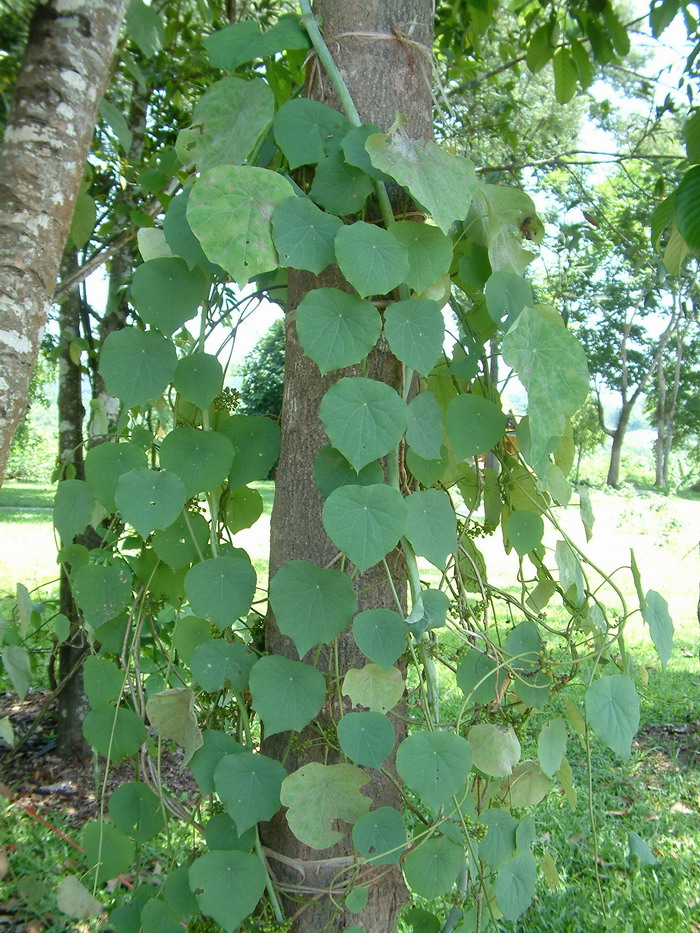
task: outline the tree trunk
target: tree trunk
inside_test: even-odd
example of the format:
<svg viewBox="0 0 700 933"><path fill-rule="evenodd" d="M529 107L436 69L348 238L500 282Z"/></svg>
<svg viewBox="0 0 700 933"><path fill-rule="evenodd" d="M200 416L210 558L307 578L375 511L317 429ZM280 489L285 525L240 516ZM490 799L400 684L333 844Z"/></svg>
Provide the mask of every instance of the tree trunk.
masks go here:
<svg viewBox="0 0 700 933"><path fill-rule="evenodd" d="M0 374L0 482L3 474L12 436L26 409L28 386L37 355L96 119L97 109L108 77L119 28L128 0L50 0L37 5L32 21L26 57L16 85L13 108L0 153Z"/></svg>
<svg viewBox="0 0 700 933"><path fill-rule="evenodd" d="M681 332L677 332L675 336L675 362L671 392L667 402L666 421L663 455L663 484L668 488L671 455L675 431L674 426L676 409L681 380L681 370L684 352L684 340L687 333L687 325Z"/></svg>
<svg viewBox="0 0 700 933"><path fill-rule="evenodd" d="M392 125L397 109L408 116L407 133L416 138L430 138L432 131L429 58L417 47L394 38L398 30L411 29L410 40L430 48L432 36L432 3L427 0L318 0L315 11L322 17L323 31L363 120L376 123L385 131ZM338 551L326 536L321 519L323 501L312 474L316 455L328 442L317 412L325 391L343 375L360 374L358 367L321 377L315 364L305 356L297 339L293 311L311 288L325 287L350 288L334 265L319 276L302 273L290 273L289 306L286 318L286 356L281 449L271 530L270 576L289 560L305 559L323 567L335 561ZM306 899L306 906L299 910L299 897L286 903L289 914L296 913L294 931L341 931L354 924L381 933L394 931L405 892L399 866L382 866L362 875L371 892L368 905L358 916L335 907L327 894ZM338 867L327 859L353 857L350 838L320 853L303 845L292 835L282 814L264 828L263 838L268 849L299 862L307 861L304 879L297 869L271 857L270 866L279 882L293 894L305 893L291 886L300 884L323 891L332 887ZM391 588L381 565L356 578L360 608L395 607ZM401 369L382 340L370 356L370 377L398 387ZM399 793L388 779L376 770L365 790L375 806L401 807ZM348 630L337 637L340 677L346 670L366 664ZM266 633L267 649L296 659L296 650L269 618ZM308 95L338 108L327 78L311 70L314 76ZM265 741L265 753L280 760L288 744L289 734L280 734ZM291 772L313 758L313 751L298 751L294 745L286 756L285 767ZM341 714L335 698L328 701L319 718L335 723ZM388 560L401 591L401 557L395 552ZM329 652L318 661L321 669L336 665ZM397 722L397 741L402 738Z"/></svg>
<svg viewBox="0 0 700 933"><path fill-rule="evenodd" d="M665 442L667 430L666 415L666 380L663 359L657 369L657 390L658 396L656 410L656 423L657 433L655 451L655 486L660 487L664 486L664 460Z"/></svg>
<svg viewBox="0 0 700 933"><path fill-rule="evenodd" d="M626 405L622 408L617 426L612 436L612 445L608 472L606 480L607 485L614 487L619 486L619 480L621 461L621 456L626 432L633 408L633 403Z"/></svg>

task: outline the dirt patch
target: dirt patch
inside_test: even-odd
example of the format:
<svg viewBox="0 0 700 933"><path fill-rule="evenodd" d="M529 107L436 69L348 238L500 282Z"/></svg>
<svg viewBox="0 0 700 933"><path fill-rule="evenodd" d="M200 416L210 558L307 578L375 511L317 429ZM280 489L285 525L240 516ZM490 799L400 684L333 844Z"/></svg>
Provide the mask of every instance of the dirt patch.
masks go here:
<svg viewBox="0 0 700 933"><path fill-rule="evenodd" d="M657 750L666 761L668 767L673 766L686 768L700 768L700 720L680 725L668 724L656 726L648 726L641 730L636 741L640 747L652 750Z"/></svg>

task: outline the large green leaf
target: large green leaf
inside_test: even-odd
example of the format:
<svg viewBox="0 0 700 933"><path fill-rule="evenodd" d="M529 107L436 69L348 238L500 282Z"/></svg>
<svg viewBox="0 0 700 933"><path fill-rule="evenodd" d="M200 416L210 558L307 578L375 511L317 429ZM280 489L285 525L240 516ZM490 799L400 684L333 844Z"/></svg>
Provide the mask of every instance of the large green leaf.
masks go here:
<svg viewBox="0 0 700 933"><path fill-rule="evenodd" d="M85 853L85 857L90 877L98 884L115 878L119 875L128 871L135 857L134 843L115 827L105 821L93 820L85 824L80 835L80 841Z"/></svg>
<svg viewBox="0 0 700 933"><path fill-rule="evenodd" d="M90 522L95 504L92 490L89 484L83 480L73 479L67 479L58 483L54 503L53 523L63 543L68 543L77 535L83 532Z"/></svg>
<svg viewBox="0 0 700 933"><path fill-rule="evenodd" d="M242 20L218 30L205 37L203 43L212 66L228 71L233 71L242 64L261 58L273 56L278 52L288 49L305 49L309 47L308 34L301 28L298 17L293 15L281 16L271 28L261 33L258 23L251 19Z"/></svg>
<svg viewBox="0 0 700 933"><path fill-rule="evenodd" d="M590 725L600 740L624 760L629 758L631 751L631 744L639 726L640 710L640 701L633 683L630 678L622 674L614 674L601 677L594 681L586 691L586 715Z"/></svg>
<svg viewBox="0 0 700 933"><path fill-rule="evenodd" d="M224 756L218 764L214 776L216 790L227 811L235 821L237 830L240 835L260 821L269 820L280 808L280 792L283 780L287 773L280 763L261 754L245 751L236 754Z"/></svg>
<svg viewBox="0 0 700 933"><path fill-rule="evenodd" d="M276 655L261 657L252 668L249 681L253 707L263 721L266 735L292 730L301 731L320 710L325 699L326 689L325 679L319 671L309 665Z"/></svg>
<svg viewBox="0 0 700 933"><path fill-rule="evenodd" d="M252 527L264 511L264 503L259 491L243 486L229 493L226 503L225 519L227 528L234 534L241 530Z"/></svg>
<svg viewBox="0 0 700 933"><path fill-rule="evenodd" d="M472 751L466 739L454 733L440 732L419 732L411 735L400 744L396 756L396 767L399 774L406 783L434 813L442 806L448 804L454 795L459 801L464 796L467 778L472 766Z"/></svg>
<svg viewBox="0 0 700 933"><path fill-rule="evenodd" d="M163 829L166 823L166 813L164 805L148 786L142 782L129 782L119 786L111 795L109 801L109 814L117 829L130 836L139 844L146 842Z"/></svg>
<svg viewBox="0 0 700 933"><path fill-rule="evenodd" d="M406 284L418 294L424 291L449 272L453 254L452 241L438 228L428 223L420 223L413 221L400 221L392 225L391 231L394 236L406 249L409 261L409 270L405 278Z"/></svg>
<svg viewBox="0 0 700 933"><path fill-rule="evenodd" d="M132 302L143 321L157 328L168 336L196 315L198 309L207 296L209 285L208 277L200 267L190 268L182 258L154 258L137 267L133 275L131 297Z"/></svg>
<svg viewBox="0 0 700 933"><path fill-rule="evenodd" d="M406 628L404 620L398 613L382 608L366 610L358 614L353 621L352 630L356 644L367 658L387 670L406 649Z"/></svg>
<svg viewBox="0 0 700 933"><path fill-rule="evenodd" d="M496 660L472 647L460 662L457 669L456 680L458 686L472 704L487 704L493 702L497 697L497 692L499 685L499 676Z"/></svg>
<svg viewBox="0 0 700 933"><path fill-rule="evenodd" d="M384 295L403 282L409 270L408 252L402 243L394 237L392 233L374 225L359 221L352 224L343 226L336 236L335 247L338 264L345 277L361 296Z"/></svg>
<svg viewBox="0 0 700 933"><path fill-rule="evenodd" d="M346 764L323 765L313 761L286 777L282 783L281 803L288 807L287 818L290 829L301 842L316 849L324 849L343 839L343 834L333 828L333 822L340 819L352 824L368 811L371 803L370 799L360 793L360 789L370 780L369 776L354 765Z"/></svg>
<svg viewBox="0 0 700 933"><path fill-rule="evenodd" d="M383 482L384 474L381 465L378 461L372 461L357 473L345 457L337 450L329 445L320 450L314 465L314 477L322 495L326 498L338 487L348 485L375 485Z"/></svg>
<svg viewBox="0 0 700 933"><path fill-rule="evenodd" d="M217 430L231 441L234 449L234 460L229 476L230 489L236 489L256 479L266 479L270 470L274 465L279 455L280 431L278 423L266 417L237 414L227 419Z"/></svg>
<svg viewBox="0 0 700 933"><path fill-rule="evenodd" d="M538 753L541 770L548 776L553 777L559 770L566 752L567 740L567 731L565 720L560 716L546 722L542 727L538 739Z"/></svg>
<svg viewBox="0 0 700 933"><path fill-rule="evenodd" d="M171 200L165 215L162 228L166 243L173 254L184 259L190 269L199 266L212 272L221 271L220 267L208 260L199 241L193 232L187 218L187 208L192 187L187 187Z"/></svg>
<svg viewBox="0 0 700 933"><path fill-rule="evenodd" d="M342 717L337 726L338 739L344 753L357 764L379 769L394 747L396 739L393 725L386 715L378 712L368 711L366 712L351 712Z"/></svg>
<svg viewBox="0 0 700 933"><path fill-rule="evenodd" d="M520 759L521 751L520 743L512 727L486 723L480 723L473 726L468 733L468 740L472 750L474 766L484 773L496 777L502 777L510 774Z"/></svg>
<svg viewBox="0 0 700 933"><path fill-rule="evenodd" d="M183 425L175 428L167 434L161 445L159 455L161 467L180 478L184 486L187 500L202 491L212 491L222 484L230 471L234 455L233 446L227 437L217 432L199 430L188 425Z"/></svg>
<svg viewBox="0 0 700 933"><path fill-rule="evenodd" d="M385 172L410 191L411 195L429 211L438 226L446 235L454 222L466 218L476 189L477 181L473 164L465 158L451 154L431 141L413 140L398 132L391 136L379 134L367 138L366 147L373 165Z"/></svg>
<svg viewBox="0 0 700 933"><path fill-rule="evenodd" d="M395 390L383 383L362 377L343 377L326 392L321 403L319 414L331 442L350 462L356 471L385 455L398 444L407 424L407 406Z"/></svg>
<svg viewBox="0 0 700 933"><path fill-rule="evenodd" d="M461 846L444 837L432 837L423 843L406 857L404 864L404 873L407 885L414 893L430 899L442 896L450 892L462 866L464 854Z"/></svg>
<svg viewBox="0 0 700 933"><path fill-rule="evenodd" d="M306 98L295 98L284 103L276 113L273 123L273 129L276 141L286 158L291 169L307 164L316 164L328 154L338 148L342 139L353 126L343 115L319 102Z"/></svg>
<svg viewBox="0 0 700 933"><path fill-rule="evenodd" d="M520 852L499 868L494 887L497 904L506 919L514 922L531 904L535 891L537 872L536 864L530 852Z"/></svg>
<svg viewBox="0 0 700 933"><path fill-rule="evenodd" d="M361 212L367 198L372 191L372 181L364 172L346 163L340 152L335 152L319 161L316 168L312 185L308 196L327 211L340 216Z"/></svg>
<svg viewBox="0 0 700 933"><path fill-rule="evenodd" d="M380 315L371 303L334 288L314 289L307 293L297 308L297 332L305 354L315 361L322 374L361 362L368 354L378 340L382 325Z"/></svg>
<svg viewBox="0 0 700 933"><path fill-rule="evenodd" d="M417 554L426 558L438 568L443 569L449 556L457 551L457 522L449 495L442 490L431 489L423 491L416 491L405 499L407 510L406 535Z"/></svg>
<svg viewBox="0 0 700 933"><path fill-rule="evenodd" d="M488 832L484 840L479 842L478 854L480 859L484 861L489 867L495 870L509 858L515 854L516 848L516 830L518 826L518 820L505 810L495 809L487 809L480 814L480 821L488 828Z"/></svg>
<svg viewBox="0 0 700 933"><path fill-rule="evenodd" d="M202 746L203 739L194 712L194 692L191 687L169 689L150 695L146 702L146 713L151 723L160 736L181 746L184 752L184 764L188 763L196 750Z"/></svg>
<svg viewBox="0 0 700 933"><path fill-rule="evenodd" d="M567 104L575 95L578 82L578 71L571 52L565 47L561 47L556 52L553 59L553 67L555 91L555 98L559 104Z"/></svg>
<svg viewBox="0 0 700 933"><path fill-rule="evenodd" d="M492 274L489 278L484 289L487 310L492 319L506 332L525 306L533 307L535 304L531 284L522 277L511 272L500 271Z"/></svg>
<svg viewBox="0 0 700 933"><path fill-rule="evenodd" d="M206 550L209 537L209 526L205 516L195 512L182 512L178 518L165 529L156 531L151 542L154 551L160 560L166 563L172 570L176 572L189 564L201 559Z"/></svg>
<svg viewBox="0 0 700 933"><path fill-rule="evenodd" d="M217 767L224 756L241 753L243 748L234 738L227 733L215 730L206 730L202 735L202 744L194 754L190 762L190 768L200 790L204 796L215 793L214 775Z"/></svg>
<svg viewBox="0 0 700 933"><path fill-rule="evenodd" d="M644 601L645 605L642 609L642 617L649 627L651 637L661 661L662 667L665 670L673 648L674 625L669 613L667 601L656 591L648 590Z"/></svg>
<svg viewBox="0 0 700 933"><path fill-rule="evenodd" d="M384 312L384 330L385 336L394 355L407 366L426 376L431 370L442 353L444 340L444 323L440 307L436 302L423 298L394 302Z"/></svg>
<svg viewBox="0 0 700 933"><path fill-rule="evenodd" d="M280 257L280 265L309 271L318 274L335 260L334 242L336 234L342 225L340 218L319 209L308 197L297 197L287 199L279 203L272 213L273 240Z"/></svg>
<svg viewBox="0 0 700 933"><path fill-rule="evenodd" d="M196 897L202 913L212 918L228 933L234 933L245 918L252 913L264 891L267 877L262 861L256 855L239 851L214 851L197 858L189 868L189 884Z"/></svg>
<svg viewBox="0 0 700 933"><path fill-rule="evenodd" d="M29 654L24 648L18 645L4 645L2 652L2 661L6 672L19 697L20 702L24 701L32 679Z"/></svg>
<svg viewBox="0 0 700 933"><path fill-rule="evenodd" d="M125 676L113 661L90 654L85 660L83 666L83 680L84 690L92 709L101 706L106 706L120 698L125 682Z"/></svg>
<svg viewBox="0 0 700 933"><path fill-rule="evenodd" d="M255 829L250 829L242 834L238 833L234 822L227 812L215 813L205 825L204 834L207 845L210 850L235 850L251 852L255 844L256 833Z"/></svg>
<svg viewBox="0 0 700 933"><path fill-rule="evenodd" d="M165 529L175 521L181 512L187 498L185 487L178 476L165 470L160 471L138 468L123 474L118 478L115 495L115 502L124 520L131 524L144 539L155 529Z"/></svg>
<svg viewBox="0 0 700 933"><path fill-rule="evenodd" d="M518 510L511 513L506 522L504 529L506 537L521 558L525 556L541 543L544 532L544 521L538 513L522 510Z"/></svg>
<svg viewBox="0 0 700 933"><path fill-rule="evenodd" d="M483 397L471 394L463 394L455 397L449 404L445 417L445 423L448 435L458 459L466 459L488 451L503 437L507 424L506 417L498 406Z"/></svg>
<svg viewBox="0 0 700 933"><path fill-rule="evenodd" d="M89 564L77 570L72 579L72 591L74 599L90 625L95 628L112 619L125 609L132 602L132 578L124 564L107 565Z"/></svg>
<svg viewBox="0 0 700 933"><path fill-rule="evenodd" d="M147 468L147 459L144 450L132 443L102 443L90 449L85 459L85 469L86 479L98 501L111 513L116 507L114 496L119 476L134 469Z"/></svg>
<svg viewBox="0 0 700 933"><path fill-rule="evenodd" d="M256 587L256 573L250 562L242 558L231 556L226 556L206 560L197 564L189 570L185 579L185 589L192 608L196 614L210 619L222 630L247 613L250 608Z"/></svg>
<svg viewBox="0 0 700 933"><path fill-rule="evenodd" d="M262 79L245 80L233 77L226 77L209 86L195 106L191 126L180 131L176 144L176 152L183 165L196 164L200 172L204 172L216 166L224 164L241 164L245 161L260 137L272 120L274 109L274 97L269 85Z"/></svg>
<svg viewBox="0 0 700 933"><path fill-rule="evenodd" d="M442 422L442 410L433 393L428 391L422 391L408 404L408 421L406 433L406 441L414 453L426 460L437 460L441 457L444 438Z"/></svg>
<svg viewBox="0 0 700 933"><path fill-rule="evenodd" d="M352 669L345 675L342 686L343 694L350 696L353 706L361 706L382 713L386 713L397 705L403 696L405 685L401 672L397 667L392 667L386 670L374 663L370 663L361 669Z"/></svg>
<svg viewBox="0 0 700 933"><path fill-rule="evenodd" d="M515 368L528 393L531 442L530 461L535 465L545 456L550 441L563 435L566 425L566 418L572 416L584 403L589 391L589 379L585 352L575 336L559 322L526 306L503 339L503 356L507 364Z"/></svg>
<svg viewBox="0 0 700 933"><path fill-rule="evenodd" d="M360 855L373 865L389 864L398 864L401 855L406 843L406 829L400 813L391 807L381 807L362 816L355 822L352 831L353 842Z"/></svg>
<svg viewBox="0 0 700 933"><path fill-rule="evenodd" d="M242 642L230 643L221 638L201 642L192 652L190 663L193 678L205 691L212 692L220 690L228 682L232 691L240 692L247 686L250 671L257 658Z"/></svg>
<svg viewBox="0 0 700 933"><path fill-rule="evenodd" d="M90 711L84 719L82 728L85 739L98 753L112 761L136 754L146 737L146 731L143 722L133 711L120 707L103 707Z"/></svg>
<svg viewBox="0 0 700 933"><path fill-rule="evenodd" d="M129 408L156 400L162 393L172 378L177 361L174 344L167 338L155 332L145 332L132 327L127 327L108 335L101 351L99 369L109 392L117 397Z"/></svg>
<svg viewBox="0 0 700 933"><path fill-rule="evenodd" d="M406 529L407 513L406 502L398 490L386 485L340 487L330 494L323 508L323 522L326 532L336 546L363 572L382 560L397 544Z"/></svg>
<svg viewBox="0 0 700 933"><path fill-rule="evenodd" d="M209 170L196 181L189 199L187 217L193 231L198 238L208 258L228 271L239 285L244 285L252 278L277 268L278 260L271 234L270 219L275 206L294 193L290 182L276 172L253 166L222 165Z"/></svg>
<svg viewBox="0 0 700 933"><path fill-rule="evenodd" d="M285 563L270 582L270 602L279 629L293 640L301 658L315 645L329 642L348 625L357 608L357 598L353 589L351 579L339 570L319 567L307 561L298 560Z"/></svg>

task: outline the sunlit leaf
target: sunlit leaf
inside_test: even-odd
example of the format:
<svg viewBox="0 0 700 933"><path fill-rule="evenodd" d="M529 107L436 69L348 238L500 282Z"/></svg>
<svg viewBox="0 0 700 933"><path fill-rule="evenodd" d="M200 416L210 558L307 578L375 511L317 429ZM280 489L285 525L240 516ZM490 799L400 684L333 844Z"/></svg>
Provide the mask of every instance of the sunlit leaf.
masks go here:
<svg viewBox="0 0 700 933"><path fill-rule="evenodd" d="M586 692L586 716L590 725L600 740L624 760L629 758L631 751L631 744L639 726L640 702L633 683L630 678L622 674L601 676L590 685Z"/></svg>
<svg viewBox="0 0 700 933"><path fill-rule="evenodd" d="M297 332L305 354L315 361L322 374L361 362L368 354L377 341L381 330L381 319L378 312L371 303L334 288L324 288L308 291L297 308Z"/></svg>
<svg viewBox="0 0 700 933"><path fill-rule="evenodd" d="M362 669L350 669L343 680L342 686L343 694L350 696L353 706L361 706L381 713L385 713L392 709L399 703L404 692L405 686L401 672L397 667L392 667L387 670L371 662Z"/></svg>
<svg viewBox="0 0 700 933"><path fill-rule="evenodd" d="M330 494L323 508L323 524L326 532L336 546L363 572L382 560L397 544L406 529L407 509L405 501L398 490L383 484L381 485L340 487Z"/></svg>
<svg viewBox="0 0 700 933"><path fill-rule="evenodd" d="M396 756L396 767L399 774L406 783L434 813L442 806L448 804L454 795L459 801L464 794L467 778L472 766L472 752L468 741L455 733L439 732L418 732L411 735L400 744Z"/></svg>
<svg viewBox="0 0 700 933"><path fill-rule="evenodd" d="M353 765L347 764L323 765L313 761L283 779L281 799L283 805L288 807L287 818L290 829L301 842L316 849L325 849L342 839L343 834L332 827L334 822L340 819L352 824L368 811L371 803L370 798L360 793L360 789L370 780L369 775Z"/></svg>
<svg viewBox="0 0 700 933"><path fill-rule="evenodd" d="M384 295L403 282L409 270L408 254L403 244L396 239L390 231L362 221L358 221L352 224L345 225L339 230L335 240L335 249L338 264L344 276L362 297L373 295Z"/></svg>

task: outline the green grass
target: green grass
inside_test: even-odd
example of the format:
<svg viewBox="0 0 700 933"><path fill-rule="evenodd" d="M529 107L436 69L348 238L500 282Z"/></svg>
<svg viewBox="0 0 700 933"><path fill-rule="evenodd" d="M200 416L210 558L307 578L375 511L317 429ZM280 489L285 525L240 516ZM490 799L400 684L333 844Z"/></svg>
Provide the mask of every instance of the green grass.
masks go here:
<svg viewBox="0 0 700 933"><path fill-rule="evenodd" d="M0 508L8 507L21 508L52 508L55 494L55 486L51 484L46 484L19 482L10 482L5 483L0 489Z"/></svg>

